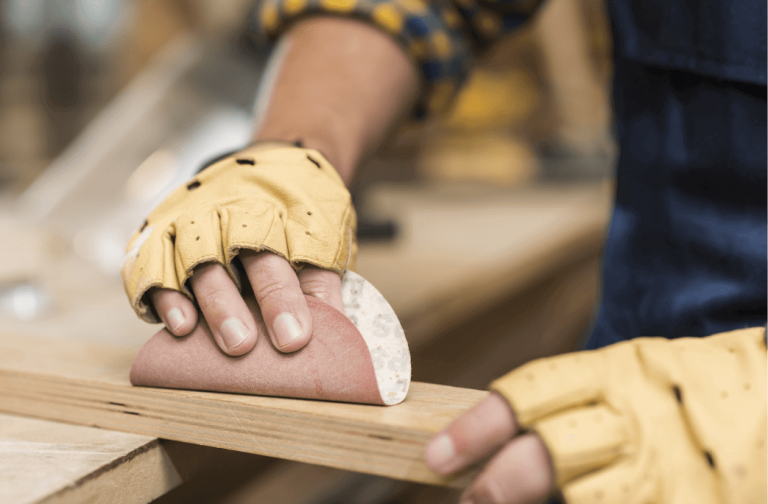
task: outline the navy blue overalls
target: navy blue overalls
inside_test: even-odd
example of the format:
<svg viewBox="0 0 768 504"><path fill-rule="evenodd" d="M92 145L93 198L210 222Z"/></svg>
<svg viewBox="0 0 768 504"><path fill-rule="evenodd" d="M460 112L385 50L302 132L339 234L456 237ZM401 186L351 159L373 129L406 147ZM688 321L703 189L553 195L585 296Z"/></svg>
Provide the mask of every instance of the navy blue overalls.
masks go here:
<svg viewBox="0 0 768 504"><path fill-rule="evenodd" d="M766 266L767 244L766 200L766 6L765 0L715 1L649 0L608 0L614 39L614 96L620 154L618 165L616 203L604 254L603 298L587 348L595 348L638 336L699 336L766 323Z"/></svg>

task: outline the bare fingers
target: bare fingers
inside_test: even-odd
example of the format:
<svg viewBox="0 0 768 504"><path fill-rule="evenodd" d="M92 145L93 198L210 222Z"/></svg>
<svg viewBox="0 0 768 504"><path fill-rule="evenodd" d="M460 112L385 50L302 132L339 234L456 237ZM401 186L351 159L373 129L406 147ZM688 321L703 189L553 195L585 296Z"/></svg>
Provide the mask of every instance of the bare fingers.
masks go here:
<svg viewBox="0 0 768 504"><path fill-rule="evenodd" d="M425 458L428 465L436 472L443 474L449 474L465 467L491 454L505 443L510 440L517 430L517 424L509 405L499 394L494 393L464 413L443 431L432 439L426 449Z"/></svg>
<svg viewBox="0 0 768 504"><path fill-rule="evenodd" d="M294 352L304 347L312 335L312 321L304 294L316 297L343 312L343 304L341 296L341 280L335 272L309 267L297 274L286 260L274 254L243 251L240 256L247 275L252 286L272 343L280 352ZM225 353L235 356L244 354L251 350L256 342L259 330L241 295L223 267L218 264L211 263L198 267L190 281L202 313L217 343ZM159 315L170 331L177 336L189 334L197 324L197 312L193 304L179 292L163 289L156 289L151 292L151 299Z"/></svg>
<svg viewBox="0 0 768 504"><path fill-rule="evenodd" d="M544 502L552 494L554 487L554 474L546 446L536 434L526 434L512 440L489 462L481 473L462 496L460 504L531 504Z"/></svg>
<svg viewBox="0 0 768 504"><path fill-rule="evenodd" d="M240 257L258 303L271 340L276 349L285 353L297 351L302 348L309 342L312 332L312 319L296 273L288 262L283 257L267 252L257 253L241 250Z"/></svg>
<svg viewBox="0 0 768 504"><path fill-rule="evenodd" d="M233 356L243 355L249 351L255 346L258 335L257 325L241 294L224 267L217 263L209 263L198 267L191 278L190 283L201 311L219 347L226 353Z"/></svg>
<svg viewBox="0 0 768 504"><path fill-rule="evenodd" d="M179 292L168 289L155 288L150 291L150 299L157 313L168 330L175 336L184 336L190 333L197 325L197 310L191 301L185 296Z"/></svg>

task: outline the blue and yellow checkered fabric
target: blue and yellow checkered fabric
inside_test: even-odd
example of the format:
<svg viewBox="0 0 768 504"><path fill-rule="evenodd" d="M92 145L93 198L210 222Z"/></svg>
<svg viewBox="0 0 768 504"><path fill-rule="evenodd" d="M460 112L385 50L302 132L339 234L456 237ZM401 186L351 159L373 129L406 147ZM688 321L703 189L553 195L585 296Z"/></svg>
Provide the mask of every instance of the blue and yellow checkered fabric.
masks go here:
<svg viewBox="0 0 768 504"><path fill-rule="evenodd" d="M472 64L474 51L481 49L522 24L538 6L540 0L262 0L254 15L253 27L258 33L253 35L274 40L293 22L307 15L330 15L356 18L369 22L391 35L411 56L420 70L424 86L414 113L416 117L444 109L465 79Z"/></svg>

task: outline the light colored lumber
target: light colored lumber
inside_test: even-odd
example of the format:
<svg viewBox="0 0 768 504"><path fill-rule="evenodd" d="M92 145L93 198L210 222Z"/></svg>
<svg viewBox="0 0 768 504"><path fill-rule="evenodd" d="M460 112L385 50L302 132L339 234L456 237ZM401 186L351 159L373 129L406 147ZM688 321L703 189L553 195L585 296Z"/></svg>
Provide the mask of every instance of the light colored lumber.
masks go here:
<svg viewBox="0 0 768 504"><path fill-rule="evenodd" d="M29 504L34 503L57 504L89 502L93 503L142 504L161 496L181 483L182 479L159 440L152 437L0 414L0 502L11 504Z"/></svg>
<svg viewBox="0 0 768 504"><path fill-rule="evenodd" d="M424 447L430 438L459 414L486 396L486 392L413 382L407 399L400 406L384 407L229 394L132 387L126 379L134 351L74 342L35 341L35 352L30 352L30 341L3 335L0 339L0 410L8 412L100 427L373 474L399 479L460 487L468 481L466 474L457 478L445 478L432 473L423 462Z"/></svg>

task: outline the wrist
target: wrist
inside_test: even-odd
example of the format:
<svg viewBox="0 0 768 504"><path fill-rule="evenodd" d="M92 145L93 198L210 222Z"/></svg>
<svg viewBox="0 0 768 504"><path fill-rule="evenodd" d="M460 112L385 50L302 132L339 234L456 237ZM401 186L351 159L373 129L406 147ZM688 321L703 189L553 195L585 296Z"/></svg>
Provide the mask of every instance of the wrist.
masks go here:
<svg viewBox="0 0 768 504"><path fill-rule="evenodd" d="M340 142L334 141L329 134L303 133L298 130L293 129L289 132L264 128L255 134L253 142L267 146L280 144L312 149L319 151L335 169L347 186L351 179L360 154L356 154L354 149L340 147Z"/></svg>
<svg viewBox="0 0 768 504"><path fill-rule="evenodd" d="M255 107L255 140L302 141L302 146L319 150L334 167L345 183L349 183L357 165L376 148L409 106L418 89L417 73L404 51L389 35L361 21L322 16L301 21L281 36L265 70Z"/></svg>

